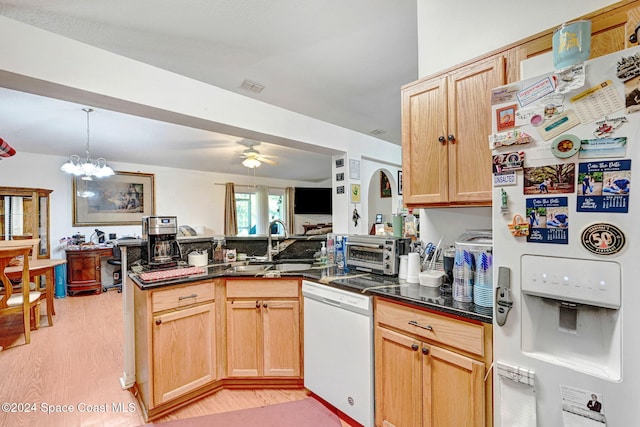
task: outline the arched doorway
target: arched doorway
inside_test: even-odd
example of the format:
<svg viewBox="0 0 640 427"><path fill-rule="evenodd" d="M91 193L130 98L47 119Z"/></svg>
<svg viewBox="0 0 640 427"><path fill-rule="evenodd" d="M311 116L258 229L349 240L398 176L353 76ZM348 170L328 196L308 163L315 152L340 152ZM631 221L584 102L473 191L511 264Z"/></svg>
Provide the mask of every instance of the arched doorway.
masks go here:
<svg viewBox="0 0 640 427"><path fill-rule="evenodd" d="M376 216L381 214L383 223L391 223L394 204L394 200L397 200L397 186L394 175L389 171L385 169L379 169L372 174L369 185L367 221L368 225L367 231L371 233L372 228L376 222Z"/></svg>

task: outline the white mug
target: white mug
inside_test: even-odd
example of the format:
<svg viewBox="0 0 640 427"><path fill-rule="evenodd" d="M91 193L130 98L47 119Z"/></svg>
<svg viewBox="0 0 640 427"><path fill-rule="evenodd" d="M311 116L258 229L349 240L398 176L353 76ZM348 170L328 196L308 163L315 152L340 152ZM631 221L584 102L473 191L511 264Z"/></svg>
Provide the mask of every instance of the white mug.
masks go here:
<svg viewBox="0 0 640 427"><path fill-rule="evenodd" d="M407 282L412 283L419 283L420 263L420 257L419 253L415 252L408 253Z"/></svg>

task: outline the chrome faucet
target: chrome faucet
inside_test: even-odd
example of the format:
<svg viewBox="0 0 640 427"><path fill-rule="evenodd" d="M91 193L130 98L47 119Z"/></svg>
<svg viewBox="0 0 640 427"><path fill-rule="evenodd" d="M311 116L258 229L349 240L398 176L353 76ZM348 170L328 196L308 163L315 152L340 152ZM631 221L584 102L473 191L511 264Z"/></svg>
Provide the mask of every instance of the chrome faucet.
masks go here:
<svg viewBox="0 0 640 427"><path fill-rule="evenodd" d="M288 236L286 224L282 220L278 219L274 219L269 223L268 230L268 234L267 257L267 261L273 261L273 257L272 238L272 226L277 223L281 224L283 228L285 238L289 237ZM278 252L276 249L275 253L277 254Z"/></svg>

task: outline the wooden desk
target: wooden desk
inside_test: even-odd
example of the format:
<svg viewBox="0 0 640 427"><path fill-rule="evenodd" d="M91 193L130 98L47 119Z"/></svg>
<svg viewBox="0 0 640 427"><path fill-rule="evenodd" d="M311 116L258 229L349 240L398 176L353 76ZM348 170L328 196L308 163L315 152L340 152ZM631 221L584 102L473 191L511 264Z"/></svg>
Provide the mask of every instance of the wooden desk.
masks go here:
<svg viewBox="0 0 640 427"><path fill-rule="evenodd" d="M37 260L29 260L29 273L30 279L43 275L46 277L44 291L46 295L47 311L47 315L49 326L53 326L52 314L55 314L54 301L54 296L55 278L54 273L55 267L66 263L66 259L39 259ZM6 275L11 279L21 279L22 267L15 266L17 267L8 267L5 271Z"/></svg>

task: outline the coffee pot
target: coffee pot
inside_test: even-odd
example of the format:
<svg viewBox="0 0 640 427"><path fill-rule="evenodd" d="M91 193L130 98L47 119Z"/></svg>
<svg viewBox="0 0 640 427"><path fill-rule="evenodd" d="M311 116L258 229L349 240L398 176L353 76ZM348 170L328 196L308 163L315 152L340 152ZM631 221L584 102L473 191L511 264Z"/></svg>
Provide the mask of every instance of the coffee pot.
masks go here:
<svg viewBox="0 0 640 427"><path fill-rule="evenodd" d="M165 240L163 241L156 241L154 247L154 253L153 258L155 262L162 262L170 260L172 255L172 242Z"/></svg>

